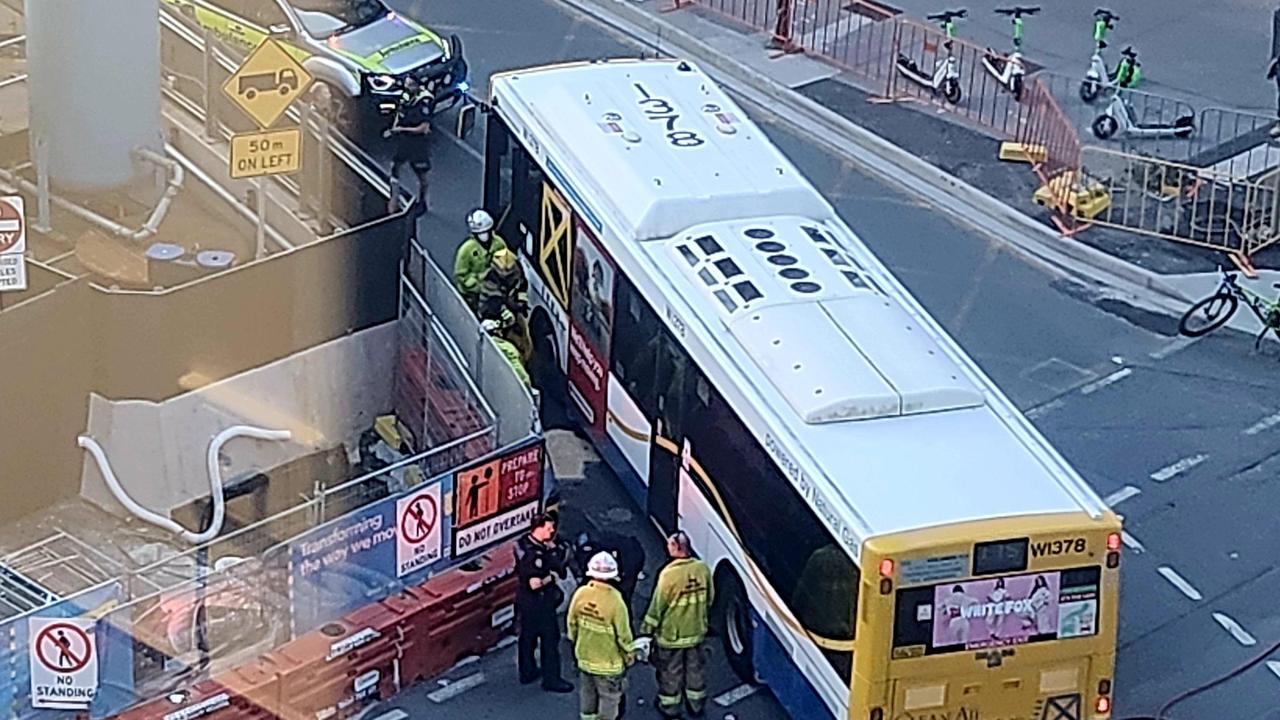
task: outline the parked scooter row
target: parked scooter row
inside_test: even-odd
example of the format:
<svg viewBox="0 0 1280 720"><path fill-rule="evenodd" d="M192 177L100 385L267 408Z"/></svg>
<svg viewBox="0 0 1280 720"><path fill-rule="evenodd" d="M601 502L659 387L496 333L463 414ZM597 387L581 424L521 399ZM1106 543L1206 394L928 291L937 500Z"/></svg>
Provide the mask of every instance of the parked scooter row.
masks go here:
<svg viewBox="0 0 1280 720"><path fill-rule="evenodd" d="M1143 75L1133 46L1125 47L1114 70L1109 69L1103 56L1108 31L1113 29L1119 16L1107 9L1100 8L1094 11L1093 39L1095 46L1088 69L1079 87L1080 99L1090 104L1107 91L1111 96L1108 104L1092 123L1092 131L1099 139L1108 139L1118 135L1132 137L1189 137L1195 130L1194 115L1184 114L1171 123L1143 123L1122 92L1137 85ZM905 53L899 53L896 62L898 71L906 78L942 97L950 104L958 104L962 98L960 63L954 52L957 19L968 17L966 8L927 15L928 19L938 23L944 34L944 55L936 60L931 71ZM1010 18L1012 29L1012 52L1006 56L988 47L981 61L984 68L1003 88L1021 102L1025 87L1026 64L1023 58L1025 18L1039 14L1040 7L1016 6L994 10L996 14Z"/></svg>

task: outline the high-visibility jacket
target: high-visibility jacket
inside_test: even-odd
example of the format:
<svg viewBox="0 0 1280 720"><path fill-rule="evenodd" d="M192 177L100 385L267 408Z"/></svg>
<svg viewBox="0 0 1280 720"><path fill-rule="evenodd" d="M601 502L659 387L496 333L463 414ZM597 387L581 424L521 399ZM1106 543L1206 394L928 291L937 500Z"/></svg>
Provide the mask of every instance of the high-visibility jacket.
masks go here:
<svg viewBox="0 0 1280 720"><path fill-rule="evenodd" d="M491 338L499 350L511 365L518 378L527 386L531 386L531 379L523 363L520 352L513 343L504 338L491 335Z"/></svg>
<svg viewBox="0 0 1280 720"><path fill-rule="evenodd" d="M457 289L466 301L474 308L478 301L481 281L492 260L493 255L499 250L507 247L502 237L495 232L491 234L488 248L473 235L469 235L460 246L455 257L454 278Z"/></svg>
<svg viewBox="0 0 1280 720"><path fill-rule="evenodd" d="M574 592L567 615L567 634L574 647L575 655L579 669L587 673L600 676L621 676L634 657L634 642L628 609L619 591L607 583L591 580Z"/></svg>
<svg viewBox="0 0 1280 720"><path fill-rule="evenodd" d="M653 634L657 645L666 649L678 649L694 647L703 641L707 633L709 607L714 600L711 576L706 564L694 558L674 559L661 571L647 612L642 624L641 635Z"/></svg>
<svg viewBox="0 0 1280 720"><path fill-rule="evenodd" d="M528 282L519 263L506 273L494 266L489 267L484 274L478 287L478 309L480 317L484 319L498 319L505 308L515 315L521 315L526 312L528 304Z"/></svg>

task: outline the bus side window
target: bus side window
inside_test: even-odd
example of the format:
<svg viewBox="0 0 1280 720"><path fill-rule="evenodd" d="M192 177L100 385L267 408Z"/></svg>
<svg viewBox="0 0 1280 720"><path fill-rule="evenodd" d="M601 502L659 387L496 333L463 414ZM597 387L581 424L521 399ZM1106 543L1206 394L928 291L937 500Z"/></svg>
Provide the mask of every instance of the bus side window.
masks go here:
<svg viewBox="0 0 1280 720"><path fill-rule="evenodd" d="M656 315L625 276L618 274L616 282L616 307L612 341L611 370L648 419L652 421L657 415L656 387L657 353L663 330Z"/></svg>
<svg viewBox="0 0 1280 720"><path fill-rule="evenodd" d="M724 399L700 374L691 390L695 421L686 426L694 453L718 492L702 491L718 512L728 511L746 547L767 579L805 629L814 636L839 641L853 640L860 575L856 565L801 496L795 485L781 470ZM851 653L824 649L823 654L836 672L847 681L851 677ZM717 507L716 496L721 497L725 508Z"/></svg>
<svg viewBox="0 0 1280 720"><path fill-rule="evenodd" d="M484 192L484 206L495 218L501 218L511 204L512 192L512 148L514 144L511 140L510 132L497 112L490 112L487 117Z"/></svg>

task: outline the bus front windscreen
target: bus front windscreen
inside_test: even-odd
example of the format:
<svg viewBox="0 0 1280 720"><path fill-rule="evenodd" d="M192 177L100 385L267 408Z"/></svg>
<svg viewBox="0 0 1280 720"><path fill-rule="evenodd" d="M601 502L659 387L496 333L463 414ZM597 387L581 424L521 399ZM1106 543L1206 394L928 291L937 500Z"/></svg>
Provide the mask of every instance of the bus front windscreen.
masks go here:
<svg viewBox="0 0 1280 720"><path fill-rule="evenodd" d="M955 581L931 586L900 589L897 594L894 634L894 658L900 658L1091 636L1097 632L1101 570L1097 566L1038 572L1000 577Z"/></svg>

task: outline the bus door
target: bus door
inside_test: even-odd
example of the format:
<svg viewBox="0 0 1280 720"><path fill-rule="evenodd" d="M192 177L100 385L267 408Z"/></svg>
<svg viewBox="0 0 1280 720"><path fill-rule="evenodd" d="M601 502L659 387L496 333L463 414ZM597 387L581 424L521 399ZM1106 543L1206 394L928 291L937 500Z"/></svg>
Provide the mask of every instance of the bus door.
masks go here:
<svg viewBox="0 0 1280 720"><path fill-rule="evenodd" d="M573 245L568 360L569 395L585 420L588 429L597 443L605 440L611 343L614 319L616 267L597 239L581 221L575 221L576 240Z"/></svg>
<svg viewBox="0 0 1280 720"><path fill-rule="evenodd" d="M658 341L657 364L654 393L656 411L653 426L654 441L650 445L649 480L647 510L656 525L665 533L675 532L677 523L679 475L686 438L686 424L691 407L688 398L693 372L686 353L669 331L664 328Z"/></svg>

